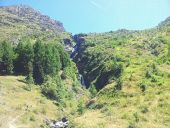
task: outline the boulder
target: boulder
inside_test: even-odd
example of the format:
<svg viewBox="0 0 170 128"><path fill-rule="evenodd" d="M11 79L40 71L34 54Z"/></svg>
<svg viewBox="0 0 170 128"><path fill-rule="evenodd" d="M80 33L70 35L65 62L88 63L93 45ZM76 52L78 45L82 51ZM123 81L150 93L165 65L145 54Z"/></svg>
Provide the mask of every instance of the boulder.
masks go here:
<svg viewBox="0 0 170 128"><path fill-rule="evenodd" d="M69 124L69 123L68 119L64 117L65 118L61 118L63 119L57 121L53 120L46 120L46 124L51 128L67 128Z"/></svg>

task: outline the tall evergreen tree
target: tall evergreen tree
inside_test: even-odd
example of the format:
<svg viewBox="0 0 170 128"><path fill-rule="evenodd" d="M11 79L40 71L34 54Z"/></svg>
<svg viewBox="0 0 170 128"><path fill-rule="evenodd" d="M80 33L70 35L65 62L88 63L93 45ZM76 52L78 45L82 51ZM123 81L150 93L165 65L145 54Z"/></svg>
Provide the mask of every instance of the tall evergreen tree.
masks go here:
<svg viewBox="0 0 170 128"><path fill-rule="evenodd" d="M24 47L24 43L21 41L20 41L17 46L15 50L15 51L17 55L17 57L14 64L15 68L15 72L17 73L21 73L20 74L24 72L24 68L23 57Z"/></svg>
<svg viewBox="0 0 170 128"><path fill-rule="evenodd" d="M32 74L33 70L33 64L34 56L34 52L33 47L30 41L28 40L24 41L23 41L18 44L16 50L16 52L18 56L16 60L15 67L17 68L15 68L17 73L20 73L25 75Z"/></svg>
<svg viewBox="0 0 170 128"><path fill-rule="evenodd" d="M52 77L57 75L61 68L60 55L57 48L56 48L54 44L50 43L51 44L45 44L45 51L44 62L44 66L43 64L44 68L44 71L46 75L48 75L52 76Z"/></svg>
<svg viewBox="0 0 170 128"><path fill-rule="evenodd" d="M1 65L2 69L1 67L1 73L3 73L8 74L8 75L13 73L13 66L14 52L11 44L7 42L4 41L1 45Z"/></svg>
<svg viewBox="0 0 170 128"><path fill-rule="evenodd" d="M35 44L34 45L34 64L33 68L34 66L33 72L33 76L35 80L36 83L40 84L44 82L45 76L44 70L43 66L45 53L45 49L44 45L39 41L41 40L37 40Z"/></svg>
<svg viewBox="0 0 170 128"><path fill-rule="evenodd" d="M61 63L60 54L58 50L55 46L56 45L52 45L52 49L53 55L55 59L55 63L54 64L56 67L56 72L60 71L61 69L62 64Z"/></svg>
<svg viewBox="0 0 170 128"><path fill-rule="evenodd" d="M61 68L64 69L66 67L70 66L71 64L69 55L65 52L63 47L59 44L57 43L56 45L55 43L55 47L58 51L60 59L61 64Z"/></svg>
<svg viewBox="0 0 170 128"><path fill-rule="evenodd" d="M2 70L2 58L3 54L2 43L0 43L0 73Z"/></svg>
<svg viewBox="0 0 170 128"><path fill-rule="evenodd" d="M46 43L45 48L45 53L44 64L44 68L45 74L52 75L52 76L55 75L59 67L58 68L58 63L57 63L59 59L59 57L56 57L56 54L58 54L58 52L53 50L56 49L50 44L47 45Z"/></svg>

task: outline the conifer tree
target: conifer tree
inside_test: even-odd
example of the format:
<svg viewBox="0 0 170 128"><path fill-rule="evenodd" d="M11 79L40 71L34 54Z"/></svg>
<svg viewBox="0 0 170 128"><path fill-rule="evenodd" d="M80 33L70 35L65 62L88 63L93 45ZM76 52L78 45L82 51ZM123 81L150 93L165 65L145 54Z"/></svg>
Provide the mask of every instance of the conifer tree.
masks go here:
<svg viewBox="0 0 170 128"><path fill-rule="evenodd" d="M61 68L64 69L66 67L70 66L71 64L69 55L65 52L63 47L59 44L56 44L55 47L58 51L60 59L61 64Z"/></svg>
<svg viewBox="0 0 170 128"><path fill-rule="evenodd" d="M15 65L16 72L22 74L26 75L34 73L33 72L33 68L34 52L33 47L30 41L28 40L20 42L19 43L17 46L16 51L17 55L18 55L16 60Z"/></svg>
<svg viewBox="0 0 170 128"><path fill-rule="evenodd" d="M44 64L44 68L45 74L53 76L60 70L61 66L59 55L59 54L56 48L55 47L54 48L52 44L49 44L45 46L45 51Z"/></svg>
<svg viewBox="0 0 170 128"><path fill-rule="evenodd" d="M9 75L13 73L13 67L14 69L13 64L14 54L13 49L10 43L4 41L1 45L1 68L2 66L1 72L2 72Z"/></svg>
<svg viewBox="0 0 170 128"><path fill-rule="evenodd" d="M44 82L45 76L43 68L44 57L45 53L44 50L45 52L44 46L40 41L39 39L34 45L34 65L33 63L34 67L33 72L33 76L35 80L36 83L40 84Z"/></svg>

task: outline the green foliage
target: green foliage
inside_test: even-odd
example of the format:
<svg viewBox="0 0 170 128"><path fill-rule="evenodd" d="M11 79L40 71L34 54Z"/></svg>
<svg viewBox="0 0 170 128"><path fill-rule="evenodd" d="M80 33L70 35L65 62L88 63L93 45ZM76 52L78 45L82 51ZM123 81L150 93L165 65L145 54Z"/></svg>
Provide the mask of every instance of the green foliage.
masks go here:
<svg viewBox="0 0 170 128"><path fill-rule="evenodd" d="M78 71L76 66L74 62L71 62L71 61L68 55L64 50L64 48L60 45L62 44L52 42L46 43L45 43L40 40L36 40L36 42L32 42L32 41L29 37L27 38L23 38L16 46L16 47L11 45L10 43L5 43L7 42L0 43L0 73L9 74L11 74L13 70L13 62L14 64L14 73L17 74L25 75L26 76L25 80L28 85L24 88L28 91L31 91L32 85L33 84L40 84L42 89L42 93L49 98L55 100L60 107L66 107L68 101L73 99L72 98L78 93L83 93L83 89L82 89L79 81L78 80ZM67 86L66 83L61 80L61 78L68 79L70 80L70 86L72 83L73 87L68 88L68 84ZM60 72L62 73L60 77ZM13 52L13 48L15 49ZM15 54L16 56L13 55Z"/></svg>
<svg viewBox="0 0 170 128"><path fill-rule="evenodd" d="M58 51L60 54L60 60L62 69L63 69L70 66L71 64L70 58L68 54L68 53L65 52L63 46L59 44L56 44L55 47Z"/></svg>
<svg viewBox="0 0 170 128"><path fill-rule="evenodd" d="M43 64L44 60L45 52L45 48L43 44L44 43L39 42L41 41L39 39L34 45L34 65L33 76L35 80L36 83L40 84L44 82L45 76Z"/></svg>
<svg viewBox="0 0 170 128"><path fill-rule="evenodd" d="M79 115L82 115L85 111L85 107L84 102L81 98L80 100L77 107L77 111Z"/></svg>
<svg viewBox="0 0 170 128"><path fill-rule="evenodd" d="M35 82L40 84L44 82L45 78L46 75L50 75L52 77L58 74L58 73L61 69L62 65L60 55L61 57L60 53L57 48L58 48L57 46L58 44L51 43L47 44L43 43L42 42L38 40L34 45L34 70L33 70ZM64 62L63 58L62 59ZM67 60L69 59L68 57ZM64 59L66 59L65 57Z"/></svg>
<svg viewBox="0 0 170 128"><path fill-rule="evenodd" d="M45 79L46 82L42 85L42 93L49 98L55 100L61 105L63 106L65 103L65 99L69 97L69 92L66 91L66 88L64 84L63 85L59 76L57 76L53 77L53 78L49 76L48 75Z"/></svg>
<svg viewBox="0 0 170 128"><path fill-rule="evenodd" d="M116 81L115 90L119 90L117 91L122 90L123 82L121 78L118 78Z"/></svg>
<svg viewBox="0 0 170 128"><path fill-rule="evenodd" d="M135 124L131 123L128 127L129 128L137 128Z"/></svg>
<svg viewBox="0 0 170 128"><path fill-rule="evenodd" d="M30 117L30 121L34 121L33 122L36 120L34 115L31 115Z"/></svg>
<svg viewBox="0 0 170 128"><path fill-rule="evenodd" d="M34 84L34 80L32 74L31 73L27 75L25 79L27 83L28 84Z"/></svg>
<svg viewBox="0 0 170 128"><path fill-rule="evenodd" d="M51 42L47 43L44 43L40 40L38 38L34 44L33 41L30 37L26 37L28 38L22 38L15 48L13 45L12 47L11 43L7 43L7 42L0 43L0 73L7 74L12 74L13 72L13 67L14 69L14 73L17 74L26 75L26 82L30 84L35 82L37 84L41 84L45 82L45 79L48 74L50 77L54 77L58 75L59 71L63 69L68 77L70 77L74 80L78 79L77 78L77 72L76 67L73 63L72 64L68 55L64 50L64 49L60 43L55 43ZM13 52L13 48L15 49ZM14 62L14 67L13 65Z"/></svg>
<svg viewBox="0 0 170 128"><path fill-rule="evenodd" d="M65 67L63 70L62 76L66 78L71 78L74 82L78 77L78 71L76 66L75 63L71 62L70 65L70 66Z"/></svg>
<svg viewBox="0 0 170 128"><path fill-rule="evenodd" d="M152 72L148 70L146 72L146 76L145 74L146 78L151 78L152 74Z"/></svg>
<svg viewBox="0 0 170 128"><path fill-rule="evenodd" d="M143 93L144 92L145 92L147 88L147 83L145 81L141 81L143 82L139 83L139 85L138 85Z"/></svg>
<svg viewBox="0 0 170 128"><path fill-rule="evenodd" d="M45 49L45 53L43 63L42 61L43 65L44 73L48 75L54 76L59 70L60 72L61 66L60 59L58 51L54 45L52 44L44 44Z"/></svg>
<svg viewBox="0 0 170 128"><path fill-rule="evenodd" d="M25 75L32 74L33 72L33 68L34 52L33 45L31 44L30 39L24 39L20 41L17 46L15 50L17 55L17 57L15 61L15 71L17 74L21 74Z"/></svg>
<svg viewBox="0 0 170 128"><path fill-rule="evenodd" d="M123 66L122 64L112 60L108 61L107 60L104 64L99 76L96 81L96 85L97 89L102 89L104 85L108 84L111 80L115 80L117 79L122 75L123 71Z"/></svg>
<svg viewBox="0 0 170 128"><path fill-rule="evenodd" d="M135 119L135 122L139 122L139 116L137 112L136 111L133 115Z"/></svg>
<svg viewBox="0 0 170 128"><path fill-rule="evenodd" d="M160 73L159 69L158 69L156 64L154 63L150 65L149 66L149 67L146 72L145 77L149 80L151 81L149 82L155 83L159 86L163 84L163 81L161 77L163 77L163 75L164 74ZM144 89L144 85L142 85L143 87Z"/></svg>
<svg viewBox="0 0 170 128"><path fill-rule="evenodd" d="M149 111L147 107L146 106L142 106L141 109L142 114L143 113L147 113Z"/></svg>
<svg viewBox="0 0 170 128"><path fill-rule="evenodd" d="M46 81L42 86L42 93L51 99L58 100L59 100L59 97L57 91L57 86L58 86L56 82L50 77L48 76Z"/></svg>
<svg viewBox="0 0 170 128"><path fill-rule="evenodd" d="M92 84L89 88L89 90L91 94L91 96L92 98L96 96L97 92L96 88L94 84Z"/></svg>
<svg viewBox="0 0 170 128"><path fill-rule="evenodd" d="M168 51L167 58L170 63L170 42L169 40L168 47Z"/></svg>
<svg viewBox="0 0 170 128"><path fill-rule="evenodd" d="M79 35L76 39L77 43L80 44L80 49L74 59L79 68L80 73L84 76L86 83L87 87L91 87L90 86L93 82L97 90L103 89L102 88L113 80L115 80L121 76L123 71L123 63L120 63L125 61L122 57L121 55L115 54L116 49L117 47L125 45L127 42L126 36L116 36L111 33L106 33L102 34L95 34L83 35Z"/></svg>
<svg viewBox="0 0 170 128"><path fill-rule="evenodd" d="M13 65L14 53L12 45L8 42L3 41L5 42L0 43L0 48L1 46L0 53L0 58L1 56L0 63L0 72L4 74L12 74L13 72L14 65L13 67Z"/></svg>

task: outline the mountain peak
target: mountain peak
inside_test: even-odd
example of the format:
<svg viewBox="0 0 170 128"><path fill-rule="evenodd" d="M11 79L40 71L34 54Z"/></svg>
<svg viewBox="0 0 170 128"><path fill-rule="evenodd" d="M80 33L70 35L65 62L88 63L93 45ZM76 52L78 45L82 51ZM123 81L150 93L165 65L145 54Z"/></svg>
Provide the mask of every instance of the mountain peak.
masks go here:
<svg viewBox="0 0 170 128"><path fill-rule="evenodd" d="M12 6L0 6L0 10L2 10L10 14L12 14L20 18L22 18L22 20L27 21L30 23L35 23L40 25L42 29L47 30L51 30L55 32L64 32L65 30L62 23L61 22L50 18L49 16L43 15L38 11L37 11L28 5L14 5Z"/></svg>

